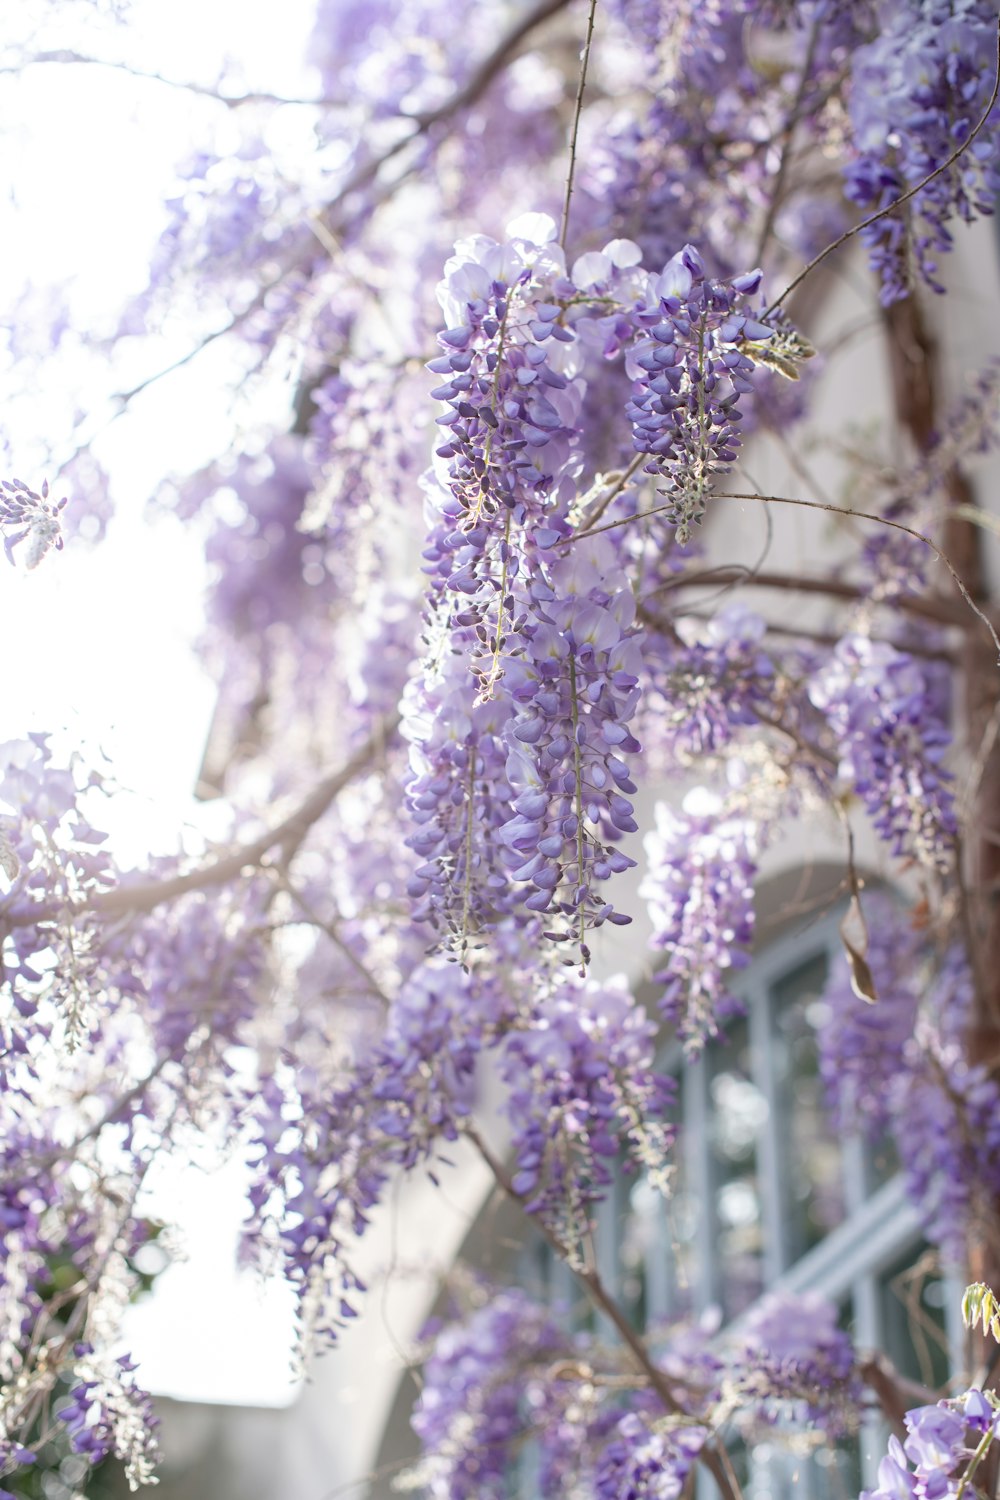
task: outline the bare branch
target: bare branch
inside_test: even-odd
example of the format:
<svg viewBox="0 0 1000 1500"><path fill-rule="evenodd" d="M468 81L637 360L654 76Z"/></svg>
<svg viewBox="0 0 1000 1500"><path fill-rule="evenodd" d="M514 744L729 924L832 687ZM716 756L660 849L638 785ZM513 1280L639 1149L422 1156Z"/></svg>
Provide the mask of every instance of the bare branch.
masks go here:
<svg viewBox="0 0 1000 1500"><path fill-rule="evenodd" d="M693 574L679 574L662 584L647 597L670 591L716 583L743 582L749 587L824 595L832 599L848 601L871 600L870 590L840 578L815 578L770 572L753 572L742 565L734 564L701 570ZM940 625L958 625L964 618L964 609L958 601L945 596L915 595L897 598L890 601L893 607Z"/></svg>
<svg viewBox="0 0 1000 1500"><path fill-rule="evenodd" d="M578 135L594 28L597 0L590 0L590 4L585 42L582 55L569 147L569 159L561 221L560 244L565 251L568 233L570 204L574 182Z"/></svg>
<svg viewBox="0 0 1000 1500"><path fill-rule="evenodd" d="M331 233L342 233L350 220L338 218L338 212L352 196L371 183L392 160L422 137L430 135L434 126L449 124L467 107L476 101L516 53L521 44L531 32L567 6L570 0L540 0L502 39L461 88L435 110L413 117L414 127L381 153L358 166L316 219ZM292 272L303 267L308 257L303 248L285 264L277 276L258 292L249 305L202 339L181 357L147 377L129 391L119 393L112 398L118 416L138 394L186 365L211 344L240 326L262 306L268 294ZM386 186L381 202L390 198L410 174L403 173ZM426 142L432 155L450 132L444 131Z"/></svg>
<svg viewBox="0 0 1000 1500"><path fill-rule="evenodd" d="M948 556L923 533L900 522L875 513L838 506L829 502L809 500L803 498L760 494L756 492L720 492L710 495L711 500L731 499L756 501L766 504L786 504L873 522L901 532L919 541L929 548L948 570L967 606L985 625L990 635L1000 664L1000 638L993 623L984 611L975 601ZM672 504L650 509L576 534L574 541L660 514L671 513L675 510Z"/></svg>
<svg viewBox="0 0 1000 1500"><path fill-rule="evenodd" d="M237 878L244 870L260 866L267 854L275 848L297 847L312 826L325 812L341 791L370 767L394 738L400 722L397 713L382 722L346 764L323 779L295 811L274 828L213 862L167 880L121 886L91 898L86 909L104 914L148 911L165 901L173 900L189 891L224 884Z"/></svg>

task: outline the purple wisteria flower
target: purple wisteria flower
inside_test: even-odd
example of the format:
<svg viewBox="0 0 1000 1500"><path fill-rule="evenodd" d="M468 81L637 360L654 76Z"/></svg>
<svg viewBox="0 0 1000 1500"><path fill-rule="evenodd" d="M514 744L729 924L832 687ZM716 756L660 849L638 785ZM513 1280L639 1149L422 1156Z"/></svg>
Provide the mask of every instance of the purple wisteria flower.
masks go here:
<svg viewBox="0 0 1000 1500"><path fill-rule="evenodd" d="M351 1266L350 1244L364 1232L394 1173L426 1165L431 1172L442 1145L455 1141L474 1103L473 1075L478 1054L509 1021L510 1004L490 979L471 980L457 965L439 962L426 964L411 974L395 999L381 1039L332 1088L326 1076L280 1067L262 1082L254 1108L252 1216L245 1233L246 1254L264 1259L276 1253L296 1294L300 1329L305 1341L317 1336L334 1342L346 1323L357 1315L357 1296L366 1289Z"/></svg>
<svg viewBox="0 0 1000 1500"><path fill-rule="evenodd" d="M928 692L925 676L914 658L886 644L856 634L840 640L828 661L813 674L808 689L810 701L824 715L835 737L840 757L840 775L862 799L877 831L895 855L914 858L933 869L946 872L952 867L957 826L949 775L941 763L952 740L938 714L936 697Z"/></svg>
<svg viewBox="0 0 1000 1500"><path fill-rule="evenodd" d="M769 341L774 331L749 315L746 305L761 283L760 270L724 282L708 278L699 253L689 244L673 258L655 284L659 319L648 318L650 338L631 353L631 365L637 378L627 410L632 426L635 451L651 456L644 470L661 480L658 490L667 500L679 544L687 541L692 525L700 521L715 476L728 470L740 449L738 398L752 390L753 362L743 350L743 345Z"/></svg>
<svg viewBox="0 0 1000 1500"><path fill-rule="evenodd" d="M419 858L406 884L415 920L430 922L442 940L461 955L512 908L514 896L504 864L500 832L513 815L515 794L508 785L506 729L513 708L506 690L498 690L487 702L479 702L468 664L461 654L442 644L445 655L440 668L413 680L403 696L403 732L411 746L407 804L416 829L405 841Z"/></svg>
<svg viewBox="0 0 1000 1500"><path fill-rule="evenodd" d="M718 1035L721 1022L741 1009L727 987L726 972L748 963L754 923L754 898L758 833L754 820L725 814L721 799L702 788L687 794L680 812L658 803L656 810L656 829L645 837L649 869L641 887L653 926L652 947L666 955L666 961L653 978L664 987L660 1005L690 1052L698 1052L708 1038Z"/></svg>
<svg viewBox="0 0 1000 1500"><path fill-rule="evenodd" d="M756 1303L741 1327L741 1339L731 1356L734 1375L753 1403L744 1414L745 1422L792 1422L815 1431L820 1430L834 1440L852 1428L861 1396L861 1383L855 1371L856 1359L850 1336L837 1326L837 1308L817 1294L771 1293Z"/></svg>
<svg viewBox="0 0 1000 1500"><path fill-rule="evenodd" d="M656 1422L631 1411L618 1424L615 1437L605 1450L598 1462L594 1479L594 1494L601 1500L621 1500L622 1496L648 1497L652 1500L679 1500L691 1470L708 1436L703 1427L677 1425L676 1421L662 1418Z"/></svg>
<svg viewBox="0 0 1000 1500"><path fill-rule="evenodd" d="M947 161L971 134L990 98L996 67L996 9L991 0L964 0L956 6L941 0L915 0L912 4L883 8L875 39L852 52L849 106L856 157L845 169L845 193L867 213L884 208ZM916 272L933 290L942 291L937 258L951 248L950 220L992 213L1000 185L997 152L1000 106L994 106L987 124L971 146L954 164L920 189L905 206L862 231L872 266L881 279L881 300L887 305L909 294Z"/></svg>
<svg viewBox="0 0 1000 1500"><path fill-rule="evenodd" d="M127 1354L112 1360L99 1360L90 1344L76 1345L75 1379L68 1396L57 1408L56 1417L67 1429L72 1450L95 1465L112 1454L123 1462L130 1489L154 1482L154 1472L159 1456L156 1434L160 1422L153 1412L150 1397L136 1384L134 1373L136 1366Z"/></svg>
<svg viewBox="0 0 1000 1500"><path fill-rule="evenodd" d="M500 1067L510 1089L505 1108L511 1122L515 1191L524 1198L526 1211L538 1215L564 1246L571 1263L579 1265L592 1207L606 1195L621 1153L625 1152L663 1187L672 1132L664 1120L665 1107L673 1095L673 1082L654 1071L655 1028L623 982L599 985L593 982L559 988L533 1010L529 1027L512 1029L504 1044Z"/></svg>
<svg viewBox="0 0 1000 1500"><path fill-rule="evenodd" d="M921 1215L928 1238L958 1260L966 1233L985 1215L1000 1189L1000 1087L984 1065L969 1063L965 1055L965 1031L972 1008L972 981L966 958L956 947L937 959L921 933L887 902L870 901L866 908L870 934L868 959L879 998L875 1006L865 1002L853 991L845 963L835 966L824 996L826 1017L818 1032L820 1066L836 1121L842 1125L860 1122L865 1134L876 1143L887 1131L894 1137L911 1197Z"/></svg>
<svg viewBox="0 0 1000 1500"><path fill-rule="evenodd" d="M612 546L604 537L576 544L569 553L539 567L532 578L518 645L506 659L506 681L515 711L508 726L506 775L513 795L513 815L498 831L511 879L533 887L522 899L527 910L548 913L550 938L577 943L582 961L589 957L585 936L590 927L630 921L601 896L598 884L635 863L614 844L622 835L637 831L630 796L636 789L623 756L640 749L628 726L638 705L641 659L634 626L635 602L624 573L617 567Z"/></svg>
<svg viewBox="0 0 1000 1500"><path fill-rule="evenodd" d="M23 542L27 543L22 554L25 567L30 570L36 567L51 549L60 550L64 547L59 515L68 502L66 497L58 501L50 501L48 480L44 481L40 492L33 491L20 479L0 481L0 530L6 533L3 544L8 561L14 562L14 548Z"/></svg>
<svg viewBox="0 0 1000 1500"><path fill-rule="evenodd" d="M907 1411L904 1418L908 1436L902 1443L896 1435L889 1437L888 1452L879 1465L877 1487L862 1492L861 1500L949 1500L965 1492L978 1493L974 1475L1000 1436L1000 1416L995 1395L973 1387L963 1395Z"/></svg>
<svg viewBox="0 0 1000 1500"><path fill-rule="evenodd" d="M722 608L706 626L696 631L696 622L681 619L675 633L648 630L642 641L643 656L649 681L641 710L643 727L667 772L689 767L703 757L724 751L744 729L759 724L761 714L774 716L774 664L763 644L767 626L763 618L739 603Z"/></svg>
<svg viewBox="0 0 1000 1500"><path fill-rule="evenodd" d="M14 1011L0 1018L0 1037L5 1043L4 1066L29 1055L28 1036L37 1023L50 1032L61 1029L71 1045L79 1042L92 1027L104 986L94 924L86 911L87 900L115 884L116 872L105 846L107 835L92 824L85 796L102 788L100 775L85 771L77 756L61 766L55 759L48 736L35 734L0 745L0 867L10 885L0 897L0 922L6 917L2 945L3 971L15 1000ZM57 1002L44 1023L38 1019L39 1002L44 998Z"/></svg>
<svg viewBox="0 0 1000 1500"><path fill-rule="evenodd" d="M533 1420L525 1403L527 1370L546 1361L552 1362L566 1347L550 1310L532 1302L522 1291L499 1291L464 1323L448 1325L438 1336L433 1353L425 1365L423 1387L411 1421L425 1453L412 1477L433 1500L504 1500L509 1493L509 1478L517 1450Z"/></svg>

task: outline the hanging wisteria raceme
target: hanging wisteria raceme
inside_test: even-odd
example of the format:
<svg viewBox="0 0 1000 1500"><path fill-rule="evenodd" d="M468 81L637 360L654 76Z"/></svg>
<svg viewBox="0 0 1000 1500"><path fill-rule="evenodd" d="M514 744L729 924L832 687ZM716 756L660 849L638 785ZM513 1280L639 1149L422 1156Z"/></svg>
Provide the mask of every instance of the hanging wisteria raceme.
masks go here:
<svg viewBox="0 0 1000 1500"><path fill-rule="evenodd" d="M520 636L506 660L505 677L515 711L508 728L506 773L514 796L513 815L498 832L512 880L529 882L533 889L523 898L526 909L547 913L547 936L555 942L574 942L582 963L589 959L586 932L607 920L619 925L631 920L603 898L600 884L635 863L615 845L622 835L637 831L630 796L636 789L623 756L640 750L628 726L638 705L641 658L634 626L635 600L606 537L574 544L569 553L539 567L529 586Z"/></svg>
<svg viewBox="0 0 1000 1500"><path fill-rule="evenodd" d="M407 885L416 921L427 920L439 931L442 941L463 955L480 933L491 930L510 909L514 894L501 860L500 830L512 816L513 795L507 780L507 750L504 735L512 708L505 686L484 703L478 700L467 657L442 640L443 662L412 682L403 699L403 733L411 744L411 775L407 789L408 811L416 829L406 840L419 859Z"/></svg>
<svg viewBox="0 0 1000 1500"><path fill-rule="evenodd" d="M649 867L640 890L648 905L653 928L652 947L667 957L653 978L664 989L659 1004L689 1051L696 1054L709 1038L717 1036L726 1019L740 1012L741 1006L729 987L727 972L747 965L754 926L754 879L757 868L758 828L752 819L726 814L721 799L701 789L687 795L681 813L658 803L655 830L645 837Z"/></svg>
<svg viewBox="0 0 1000 1500"><path fill-rule="evenodd" d="M593 1206L605 1196L613 1180L615 1163L624 1154L643 1167L660 1188L665 1190L672 1133L664 1114L673 1093L673 1082L654 1071L654 1027L622 983L600 985L592 982L558 988L536 1007L526 1028L515 1027L502 1047L501 1071L510 1088L506 1106L512 1130L513 1190L523 1198L526 1212L538 1216L562 1245L571 1264L584 1264L584 1246Z"/></svg>
<svg viewBox="0 0 1000 1500"><path fill-rule="evenodd" d="M876 829L894 855L912 857L929 868L945 872L952 867L957 826L949 774L942 764L952 738L932 707L922 670L913 657L863 636L849 636L838 643L830 659L813 675L808 688L810 699L825 717L837 741L841 777L862 799Z"/></svg>
<svg viewBox="0 0 1000 1500"><path fill-rule="evenodd" d="M706 1439L705 1428L660 1423L657 1427L634 1412L624 1416L617 1425L615 1439L609 1444L597 1466L594 1478L594 1493L602 1500L614 1500L623 1495L641 1495L663 1500L674 1500L682 1491Z"/></svg>
<svg viewBox="0 0 1000 1500"><path fill-rule="evenodd" d="M85 771L76 758L68 766L54 759L48 736L34 735L0 746L0 798L8 811L0 815L0 866L10 885L0 900L3 945L0 957L9 995L2 1014L5 1068L13 1059L29 1057L28 1037L35 1029L60 1032L71 1047L79 1043L96 1023L103 995L103 958L93 919L85 911L90 897L113 886L117 874L105 847L107 835L90 823L83 796L97 792L103 783L97 773ZM40 1015L39 1002L48 1002Z"/></svg>
<svg viewBox="0 0 1000 1500"><path fill-rule="evenodd" d="M245 1255L260 1264L278 1263L295 1291L300 1335L305 1350L314 1338L334 1341L358 1311L358 1296L366 1290L355 1270L352 1249L365 1232L395 1173L424 1165L431 1175L468 1120L474 1103L474 1070L478 1055L509 1023L511 1004L495 978L469 979L458 966L438 961L419 968L404 983L389 1012L384 1031L369 1055L344 1060L340 1082L283 1065L261 1080L252 1129L251 1219L245 1233Z"/></svg>
<svg viewBox="0 0 1000 1500"><path fill-rule="evenodd" d="M484 698L493 692L502 672L500 658L514 624L515 601L527 567L526 541L545 549L565 535L565 517L581 472L580 411L585 387L580 375L585 347L601 346L609 356L632 338L637 310L648 296L648 276L639 268L640 251L629 241L616 241L578 260L568 275L563 251L555 242L555 223L544 214L528 214L508 226L509 239L501 244L483 235L458 243L438 293L449 326L438 338L445 352L429 366L446 380L431 393L450 408L438 421L446 435L435 454L441 463L443 490L425 553L427 570L450 602L449 623L476 629L479 644L475 668Z"/></svg>
<svg viewBox="0 0 1000 1500"><path fill-rule="evenodd" d="M441 1330L425 1369L423 1389L413 1415L413 1427L423 1446L424 1457L407 1476L407 1487L420 1487L436 1500L502 1500L509 1492L510 1463L533 1419L524 1402L526 1372L556 1361L566 1345L551 1311L531 1301L522 1291L500 1291L465 1322Z"/></svg>
<svg viewBox="0 0 1000 1500"><path fill-rule="evenodd" d="M1000 1437L1000 1413L994 1392L973 1387L959 1396L908 1410L905 1415L906 1438L902 1441L895 1434L889 1438L888 1452L879 1463L876 1487L862 1491L862 1500L926 1500L946 1496L955 1500L973 1486L977 1471L995 1452L993 1445Z"/></svg>
<svg viewBox="0 0 1000 1500"><path fill-rule="evenodd" d="M1000 184L997 160L1000 104L994 105L985 127L960 158L925 184L923 180L940 168L971 135L988 104L997 74L997 17L991 0L973 0L956 7L933 0L915 0L914 4L887 9L873 41L853 51L848 99L855 157L845 167L845 192L865 213L889 207L903 192L924 183L908 203L861 232L873 269L880 277L882 302L888 304L907 296L917 276L938 293L944 291L938 259L953 246L949 222L956 218L967 221L993 210Z"/></svg>
<svg viewBox="0 0 1000 1500"><path fill-rule="evenodd" d="M741 1344L730 1354L734 1380L744 1381L748 1406L740 1418L747 1432L757 1424L774 1425L791 1422L814 1435L814 1440L837 1441L855 1429L862 1390L856 1370L856 1357L849 1335L837 1326L837 1306L818 1295L774 1292L759 1300L743 1323Z"/></svg>
<svg viewBox="0 0 1000 1500"><path fill-rule="evenodd" d="M40 492L35 492L21 480L0 480L0 530L6 533L3 540L4 550L9 561L15 562L14 549L24 542L28 543L20 554L27 569L34 569L51 549L61 550L63 546L60 513L68 503L68 497L50 502L48 480L43 481Z"/></svg>
<svg viewBox="0 0 1000 1500"><path fill-rule="evenodd" d="M701 521L714 478L731 467L741 447L739 397L753 390L753 361L744 350L772 339L774 331L751 315L747 301L761 286L759 269L724 283L707 277L700 254L689 244L672 259L654 285L660 315L650 328L650 340L630 356L638 375L628 409L636 452L651 455L644 471L656 477L658 493L666 497L679 544L686 542L692 526Z"/></svg>
<svg viewBox="0 0 1000 1500"><path fill-rule="evenodd" d="M127 1354L102 1364L94 1360L94 1350L87 1342L79 1342L74 1349L76 1360L73 1383L67 1399L58 1407L57 1418L67 1428L73 1453L85 1455L89 1463L96 1464L112 1453L123 1462L130 1488L137 1488L154 1480L159 1454L156 1437L159 1419L154 1415L150 1398L136 1386L134 1374L135 1366Z"/></svg>
<svg viewBox="0 0 1000 1500"><path fill-rule="evenodd" d="M1000 1087L986 1066L969 1064L962 1045L973 1007L972 978L965 955L957 946L937 960L922 933L886 902L870 902L868 961L879 998L875 1006L865 1002L851 985L846 965L835 969L824 995L826 1017L818 1036L821 1071L837 1120L861 1122L866 1134L876 1143L889 1131L896 1144L911 1198L922 1217L926 1235L956 1260L975 1224L991 1224L995 1197L1000 1190Z"/></svg>
<svg viewBox="0 0 1000 1500"><path fill-rule="evenodd" d="M634 600L610 543L580 545L568 562L557 545L571 537L567 513L581 467L577 429L584 382L572 374L581 361L578 343L614 356L635 332L630 315L649 293L636 246L620 241L578 259L569 278L551 219L531 214L508 228L512 238L502 245L483 236L459 244L439 294L448 319L465 319L440 336L446 352L431 367L449 379L432 394L449 404L446 442L436 451L448 478L428 487L432 530L423 557L433 585L426 633L428 664L407 695L404 733L420 747L408 799L422 830L408 841L423 858L409 886L427 915L463 944L520 902L530 912L554 910L553 936L575 941L585 961L587 928L618 916L593 885L632 863L608 843L635 827L626 793L635 789L620 754L639 749L627 726L637 703L639 659L631 642ZM469 753L469 731L483 756Z"/></svg>
<svg viewBox="0 0 1000 1500"><path fill-rule="evenodd" d="M765 619L738 603L720 609L705 628L688 619L646 632L641 643L648 685L639 717L643 733L652 738L656 755L663 758L661 773L672 774L696 764L703 757L719 754L741 743L743 730L759 731L761 717L774 718L775 668L764 643L767 627ZM646 595L646 619L653 619L659 591L653 586Z"/></svg>

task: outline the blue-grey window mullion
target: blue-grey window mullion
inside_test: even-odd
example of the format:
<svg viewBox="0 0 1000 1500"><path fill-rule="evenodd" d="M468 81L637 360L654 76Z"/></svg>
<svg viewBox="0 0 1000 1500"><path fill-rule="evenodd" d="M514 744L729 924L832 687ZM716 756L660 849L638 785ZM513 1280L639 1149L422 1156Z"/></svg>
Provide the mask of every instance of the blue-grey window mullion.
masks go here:
<svg viewBox="0 0 1000 1500"><path fill-rule="evenodd" d="M644 1252L644 1272L646 1291L646 1312L647 1322L665 1319L675 1311L674 1280L672 1273L671 1231L666 1204L662 1195L657 1192L653 1208L654 1229L648 1238Z"/></svg>
<svg viewBox="0 0 1000 1500"><path fill-rule="evenodd" d="M561 1305L571 1309L579 1301L581 1294L579 1286L568 1264L562 1256L553 1255L550 1277L550 1290L549 1295L550 1305L556 1307Z"/></svg>
<svg viewBox="0 0 1000 1500"><path fill-rule="evenodd" d="M770 986L755 984L745 989L748 1010L752 1079L767 1103L767 1117L756 1145L757 1165L763 1233L763 1277L765 1286L772 1284L787 1266L787 1256L779 1138L779 1103L774 1064L775 1043Z"/></svg>
<svg viewBox="0 0 1000 1500"><path fill-rule="evenodd" d="M695 1268L696 1284L693 1289L696 1314L721 1301L721 1282L718 1249L718 1228L715 1199L715 1175L712 1151L708 1068L703 1054L685 1069L683 1080L683 1148L685 1160L686 1193L699 1197L704 1210L698 1214L695 1241Z"/></svg>
<svg viewBox="0 0 1000 1500"><path fill-rule="evenodd" d="M872 1270L858 1277L852 1287L854 1318L853 1337L856 1348L860 1350L872 1350L880 1347L884 1331L884 1322L878 1274ZM877 1469L884 1454L888 1434L884 1422L874 1410L862 1420L859 1433L860 1462L862 1483L865 1488L872 1489L877 1488Z"/></svg>
<svg viewBox="0 0 1000 1500"><path fill-rule="evenodd" d="M968 1338L962 1319L961 1305L967 1281L960 1270L952 1266L945 1266L943 1278L944 1288L944 1315L950 1367L952 1376L961 1376L965 1368L967 1356Z"/></svg>
<svg viewBox="0 0 1000 1500"><path fill-rule="evenodd" d="M841 1165L845 1209L848 1217L858 1211L869 1196L873 1188L869 1154L862 1137L857 1133L852 1133L843 1140Z"/></svg>
<svg viewBox="0 0 1000 1500"><path fill-rule="evenodd" d="M596 1207L593 1239L597 1271L605 1290L614 1301L620 1303L622 1293L619 1253L620 1232L622 1221L619 1198L621 1179L617 1171L605 1197ZM619 1341L619 1337L612 1323L603 1314L598 1317L598 1332L601 1338L614 1343Z"/></svg>

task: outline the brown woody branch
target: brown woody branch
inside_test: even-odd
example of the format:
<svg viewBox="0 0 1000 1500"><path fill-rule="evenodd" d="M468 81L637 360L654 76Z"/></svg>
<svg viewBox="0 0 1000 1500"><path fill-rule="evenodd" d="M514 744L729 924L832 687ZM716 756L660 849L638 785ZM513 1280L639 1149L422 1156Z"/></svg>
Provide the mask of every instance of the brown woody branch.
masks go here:
<svg viewBox="0 0 1000 1500"><path fill-rule="evenodd" d="M697 1422L679 1401L666 1377L653 1360L643 1338L629 1322L619 1305L606 1289L596 1269L573 1270L593 1304L612 1324L633 1356L642 1374L667 1411ZM721 1456L722 1450L706 1443L697 1457L714 1479L723 1500L744 1500L727 1455ZM465 1127L465 1134L479 1152L503 1193L523 1209L525 1200L514 1187L510 1174L471 1124ZM565 1249L540 1218L532 1220L560 1260L565 1259Z"/></svg>
<svg viewBox="0 0 1000 1500"><path fill-rule="evenodd" d="M465 109L475 103L516 54L521 45L532 32L569 4L569 0L540 0L500 41L461 88L434 110L412 117L414 127L382 152L358 166L326 206L316 221L329 232L342 233L347 222L339 213L352 196L371 184L391 161L422 137L430 136L436 126L449 125ZM212 343L241 326L262 307L269 293L293 271L302 268L307 259L306 249L300 249L256 295L249 304L176 360L145 378L130 390L116 394L112 399L118 416L138 394L186 365ZM392 196L409 174L404 173L385 186L382 201ZM447 136L448 131L443 131L430 139L427 145L432 154Z"/></svg>
<svg viewBox="0 0 1000 1500"><path fill-rule="evenodd" d="M728 565L677 575L650 593L649 597L673 590L705 585L742 582L749 587L816 594L839 600L856 601L871 598L870 591L840 578L815 578L752 570L739 565ZM891 601L892 607L941 625L954 625L964 623L965 611L958 600L942 595L902 596Z"/></svg>
<svg viewBox="0 0 1000 1500"><path fill-rule="evenodd" d="M344 765L321 780L295 811L270 830L218 859L170 879L133 885L123 885L94 897L87 903L87 909L106 915L147 911L164 902L175 899L189 891L225 884L239 877L243 872L260 866L271 851L280 848L286 856L297 848L310 829L342 791L375 762L395 736L399 723L399 715L395 714L380 723L361 747Z"/></svg>

